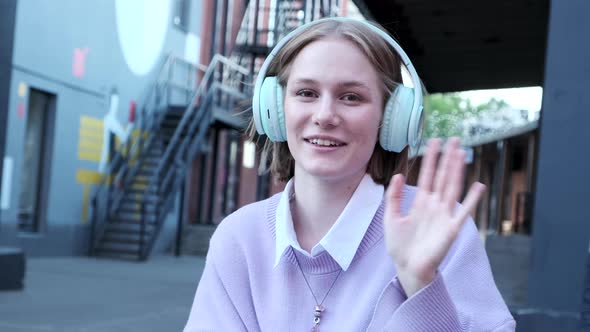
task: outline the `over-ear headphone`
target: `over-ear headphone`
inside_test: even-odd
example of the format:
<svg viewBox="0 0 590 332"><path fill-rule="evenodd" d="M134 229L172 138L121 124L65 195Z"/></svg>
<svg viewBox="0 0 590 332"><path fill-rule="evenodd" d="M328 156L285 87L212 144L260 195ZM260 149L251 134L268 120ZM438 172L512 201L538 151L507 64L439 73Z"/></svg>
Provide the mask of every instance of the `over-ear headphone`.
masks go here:
<svg viewBox="0 0 590 332"><path fill-rule="evenodd" d="M255 83L252 105L253 116L256 129L259 134L266 134L269 139L274 142L287 141L287 135L284 117L282 88L275 76L266 76L267 71L277 54L288 41L313 25L329 20L346 22L351 21L362 23L382 37L395 49L410 75L414 88L400 85L393 91L385 106L382 123L379 135L379 142L386 151L401 152L409 143L412 148L416 148L421 136L423 117L422 119L423 99L420 79L408 56L397 42L385 32L370 22L341 17L333 17L320 19L303 25L291 32L278 42L267 57L261 67Z"/></svg>

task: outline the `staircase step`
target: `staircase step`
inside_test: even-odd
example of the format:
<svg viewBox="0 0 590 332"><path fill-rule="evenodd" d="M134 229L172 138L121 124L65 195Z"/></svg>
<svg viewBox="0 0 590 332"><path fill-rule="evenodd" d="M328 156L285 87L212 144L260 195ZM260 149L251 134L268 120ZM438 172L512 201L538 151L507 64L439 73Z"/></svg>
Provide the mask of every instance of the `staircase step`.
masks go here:
<svg viewBox="0 0 590 332"><path fill-rule="evenodd" d="M149 185L138 184L134 185L128 186L124 196L122 200L127 202L134 203L142 203L142 198L145 194L149 187L148 196L155 195L155 187L150 188Z"/></svg>
<svg viewBox="0 0 590 332"><path fill-rule="evenodd" d="M163 153L160 154L152 156L146 156L146 159L144 160L144 164L149 166L150 168L153 167L157 167L163 155Z"/></svg>
<svg viewBox="0 0 590 332"><path fill-rule="evenodd" d="M160 160L161 159L157 159L153 158L155 159L146 160L143 162L140 168L140 170L155 170L157 167Z"/></svg>
<svg viewBox="0 0 590 332"><path fill-rule="evenodd" d="M143 172L147 172L152 173L156 171L158 165L156 164L144 164L139 168L138 173L138 174Z"/></svg>
<svg viewBox="0 0 590 332"><path fill-rule="evenodd" d="M114 218L112 219L111 224L141 224L141 216L138 214L134 214L130 213L128 214L119 214ZM156 217L153 215L148 215L143 217L144 222L145 220L145 225L149 224L153 224L156 220Z"/></svg>
<svg viewBox="0 0 590 332"><path fill-rule="evenodd" d="M135 203L139 203L154 204L157 202L157 198L159 197L156 193L155 188L150 188L148 192L144 189L138 189L128 188L125 193L125 196L122 198L121 203L131 204Z"/></svg>
<svg viewBox="0 0 590 332"><path fill-rule="evenodd" d="M139 242L131 244L129 243L106 242L105 242L103 238L99 246L99 250L106 250L124 252L131 253L136 252L136 254L139 250Z"/></svg>
<svg viewBox="0 0 590 332"><path fill-rule="evenodd" d="M110 236L105 236L102 240L103 245L104 244L122 244L139 245L140 241L140 236L134 237ZM149 237L145 236L144 238L144 242Z"/></svg>
<svg viewBox="0 0 590 332"><path fill-rule="evenodd" d="M108 227L105 231L105 234L141 234L141 225L138 223L108 223ZM144 233L150 234L154 229L154 224L146 224L144 227Z"/></svg>
<svg viewBox="0 0 590 332"><path fill-rule="evenodd" d="M115 229L110 229L104 232L106 238L107 237L129 236L135 237L138 238L141 234L141 232L139 228L117 228ZM144 237L145 235L149 236L151 233L153 229L153 227L148 227L144 232Z"/></svg>
<svg viewBox="0 0 590 332"><path fill-rule="evenodd" d="M163 157L164 151L160 151L156 152L150 153L146 155L145 154L145 158L149 160L154 160L158 162Z"/></svg>
<svg viewBox="0 0 590 332"><path fill-rule="evenodd" d="M143 202L147 204L156 204L160 202L159 196L153 194L145 195L143 191L134 192L128 191L125 196L122 200L121 203L130 203Z"/></svg>
<svg viewBox="0 0 590 332"><path fill-rule="evenodd" d="M136 195L146 195L146 193L145 189L143 190L139 189L129 188L130 189L126 192L129 194ZM154 187L152 187L147 193L148 196L157 196L156 193L156 188Z"/></svg>
<svg viewBox="0 0 590 332"><path fill-rule="evenodd" d="M128 214L131 213L137 213L137 214L141 213L142 205L140 201L134 201L124 200L119 207L119 211L123 212L123 211ZM147 213L152 213L157 209L157 205L153 204L145 203L143 206L144 211Z"/></svg>
<svg viewBox="0 0 590 332"><path fill-rule="evenodd" d="M133 185L137 184L138 185L149 185L151 179L149 178L137 176L137 177L134 178L132 184Z"/></svg>
<svg viewBox="0 0 590 332"><path fill-rule="evenodd" d="M134 184L133 182L129 188L132 189L137 190L141 190L143 191L148 188L149 184L150 183L139 183L135 182Z"/></svg>
<svg viewBox="0 0 590 332"><path fill-rule="evenodd" d="M139 176L146 177L150 178L155 175L155 167L154 169L150 169L148 170L144 169L140 169L137 174Z"/></svg>
<svg viewBox="0 0 590 332"><path fill-rule="evenodd" d="M140 215L142 210L138 207L129 205L125 205L118 208L118 215L121 216L131 216ZM147 207L147 204L144 209L144 213L146 213L149 217L149 215L153 215L156 211L156 207L152 205L151 207Z"/></svg>
<svg viewBox="0 0 590 332"><path fill-rule="evenodd" d="M137 261L139 258L139 254L137 251L129 250L124 250L105 248L97 248L95 252L96 256L106 258L114 258L119 259L132 260Z"/></svg>
<svg viewBox="0 0 590 332"><path fill-rule="evenodd" d="M160 202L160 197L156 195L150 194L152 195L144 195L143 191L139 193L134 193L131 195L139 195L142 201L146 202L148 204L156 204Z"/></svg>
<svg viewBox="0 0 590 332"><path fill-rule="evenodd" d="M143 202L146 206L153 205L157 205L158 201L156 199L158 196L152 193L152 194L145 195L145 191L141 190L142 191L127 191L125 195L121 200L121 204L132 205L137 204L141 205Z"/></svg>

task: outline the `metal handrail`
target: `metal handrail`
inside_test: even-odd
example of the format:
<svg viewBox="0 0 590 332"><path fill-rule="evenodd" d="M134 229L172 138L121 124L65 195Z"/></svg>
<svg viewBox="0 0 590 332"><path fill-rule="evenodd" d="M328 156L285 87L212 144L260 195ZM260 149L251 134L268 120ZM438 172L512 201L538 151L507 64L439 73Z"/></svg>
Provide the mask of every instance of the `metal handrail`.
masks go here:
<svg viewBox="0 0 590 332"><path fill-rule="evenodd" d="M250 82L253 72L223 56L216 54L206 68L202 65L196 65L170 54L160 69L154 85L150 91L142 108L139 124L140 134L137 139L126 141L121 152L114 156L93 198L93 233L97 228L100 233L94 235L92 244L95 248L104 228L104 223L110 215L115 215L126 194L124 190L113 190L112 183L122 183L125 188L136 178L137 172L142 169L148 154L160 141L160 131L170 104L170 97L187 95L187 107L163 153L142 195L157 194L155 205L150 209L156 231L162 226L164 218L174 202L174 192L182 185L181 181L189 163L199 150L213 117L212 107L234 108L237 100L245 98L244 91L251 87L246 82ZM146 204L144 199L141 204L141 227L140 256L148 255L155 239L154 235L145 236L147 219ZM279 8L278 3L271 43L290 30L280 22L293 19L284 8ZM186 86L171 79L172 72L177 64L189 67L189 74L186 78ZM191 93L192 77L190 71L194 69L205 73L196 87ZM239 35L243 35L243 30L239 29ZM245 43L250 39L246 36ZM236 40L237 44L244 41ZM281 5L286 1L279 1ZM195 81L198 75L194 75Z"/></svg>
<svg viewBox="0 0 590 332"><path fill-rule="evenodd" d="M155 84L144 104L140 125L140 136L134 140L128 140L114 157L107 167L107 171L94 195L93 202L91 238L91 250L97 247L105 229L105 222L108 218L116 213L120 203L125 198L125 190L113 190L113 184L118 183L127 188L144 165L147 153L154 147L158 139L159 132L166 113L158 108L167 107L169 90L178 88L175 84L166 80L169 77L167 71L172 71L175 64L190 65L193 70L204 71L203 78L197 88L193 90L187 108L156 169L156 174L173 174L175 169L182 167L187 161L182 161L196 151L193 144L187 140L180 142L180 134L190 125L191 130L196 129L194 119L200 119L194 116L194 107L205 94L207 103L211 102L214 90L224 91L218 87L224 85L231 86L236 84L232 81L236 73L245 77L251 75L247 69L234 63L229 59L220 55L215 55L208 67L198 66L170 55L163 65ZM167 180L164 184L157 176L151 176L143 195L156 191L160 198L156 205L155 221L158 225L169 208L171 194L177 185L174 181ZM151 249L151 244L145 245L146 218L141 218L140 252L148 253ZM206 128L199 126L198 141L202 141L210 120L204 121L200 121L207 124ZM145 202L140 207L142 216L146 216ZM221 70L230 71L230 75L219 74ZM172 153L176 150L179 155L172 159ZM205 115L212 112L199 108ZM153 238L147 235L147 240L150 244ZM237 83L246 83L244 79ZM178 145L183 149L176 149ZM148 113L149 108L152 112Z"/></svg>
<svg viewBox="0 0 590 332"><path fill-rule="evenodd" d="M195 92L185 112L185 116L181 120L160 162L156 171L156 174L160 174L163 167L174 149L174 143L178 141L183 129L190 117L190 116L194 110L194 106L202 95L209 84L213 74L216 68L219 63L223 64L245 75L249 75L249 71L245 68L234 63L230 60L222 55L216 54L213 58L201 82Z"/></svg>
<svg viewBox="0 0 590 332"><path fill-rule="evenodd" d="M138 123L139 137L135 140L129 138L114 155L108 165L104 174L93 193L92 210L90 217L91 224L91 251L95 246L95 241L100 237L96 235L102 233L100 219L105 219L114 213L124 193L113 191L112 183L118 183L126 187L142 165L139 161L134 167L130 166L132 158L142 159L141 154L145 151L149 150L155 141L154 131L160 126L164 112L161 112L163 96L167 88L166 75L175 61L183 60L169 53L156 76L156 81L143 103L142 110ZM98 217L99 212L106 214L103 218ZM202 66L195 66L198 70L202 70Z"/></svg>
<svg viewBox="0 0 590 332"><path fill-rule="evenodd" d="M165 99L164 107L170 106L169 94L170 96L170 88L179 88L176 84L170 81L171 76L161 69L155 89L151 91L162 92L166 95ZM173 55L169 55L163 69L168 69L168 73L174 70L173 66L177 63L181 63L185 66L189 66L193 70L189 70L189 76L193 71L196 77L196 72L203 69L203 65L195 65L183 59ZM149 125L143 128L146 131L152 133L156 131L161 126L165 113L163 112L157 112L155 116L151 117L152 120ZM123 186L127 186L141 167L141 163L139 163L129 170L127 176L127 182L123 183ZM124 192L118 192L113 199L113 204L110 208L110 212L113 213L118 207L119 203L124 196ZM142 150L148 150L155 141L155 135L151 135L148 140L146 146L145 146L138 141L137 148L132 150L136 153L138 148L142 147ZM189 92L194 90L194 86L191 88L187 86L182 88ZM128 167L123 166L122 173L126 174Z"/></svg>
<svg viewBox="0 0 590 332"><path fill-rule="evenodd" d="M162 207L155 219L156 227L161 227L162 221L168 211L172 194L181 184L178 179L183 178L177 173L186 171L186 166L197 152L197 148L201 144L212 117L212 111L209 105L217 92L223 90L219 87L224 86L224 77L229 77L233 75L223 76L215 75L221 64L222 69L228 68L232 72L246 76L250 76L249 70L238 65L224 56L217 54L213 58L199 86L195 91L167 147L149 184L144 191L144 195L155 192L160 199L156 204ZM150 237L150 243L142 247L144 251L144 257L149 253L155 239ZM145 228L146 218L142 215L141 219L142 228ZM183 131L187 136L181 138ZM192 137L191 133L196 133L196 137ZM239 83L245 83L244 79ZM241 94L242 99L246 96ZM231 84L231 79L227 78ZM199 107L194 107L199 103Z"/></svg>

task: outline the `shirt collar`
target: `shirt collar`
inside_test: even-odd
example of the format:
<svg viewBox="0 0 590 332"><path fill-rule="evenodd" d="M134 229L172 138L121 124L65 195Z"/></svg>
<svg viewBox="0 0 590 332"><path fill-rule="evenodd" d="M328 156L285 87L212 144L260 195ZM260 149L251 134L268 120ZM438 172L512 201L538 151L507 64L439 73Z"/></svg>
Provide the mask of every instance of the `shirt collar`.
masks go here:
<svg viewBox="0 0 590 332"><path fill-rule="evenodd" d="M366 173L346 206L334 224L328 232L312 250L311 256L315 256L326 250L337 263L344 271L348 269L371 222L382 201L384 191L384 187L374 182ZM286 249L290 246L306 255L311 255L300 247L295 234L289 202L293 186L292 178L287 184L279 200L276 213L276 231L275 266L278 265Z"/></svg>

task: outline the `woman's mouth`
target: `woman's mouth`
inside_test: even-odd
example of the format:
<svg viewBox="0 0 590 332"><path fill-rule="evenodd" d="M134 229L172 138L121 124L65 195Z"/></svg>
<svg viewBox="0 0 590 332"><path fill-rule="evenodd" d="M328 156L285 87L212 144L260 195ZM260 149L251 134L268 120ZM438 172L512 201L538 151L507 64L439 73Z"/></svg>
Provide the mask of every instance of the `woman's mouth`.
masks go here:
<svg viewBox="0 0 590 332"><path fill-rule="evenodd" d="M319 146L322 147L336 147L343 146L346 144L344 143L328 139L312 138L310 139L303 139L307 142L313 145Z"/></svg>

